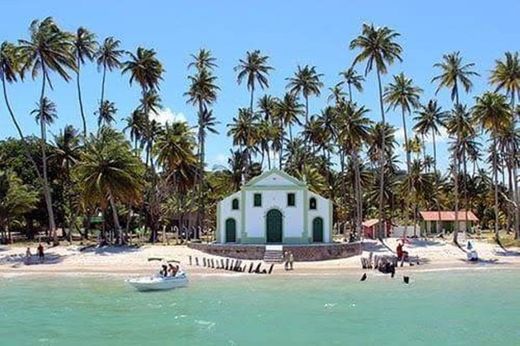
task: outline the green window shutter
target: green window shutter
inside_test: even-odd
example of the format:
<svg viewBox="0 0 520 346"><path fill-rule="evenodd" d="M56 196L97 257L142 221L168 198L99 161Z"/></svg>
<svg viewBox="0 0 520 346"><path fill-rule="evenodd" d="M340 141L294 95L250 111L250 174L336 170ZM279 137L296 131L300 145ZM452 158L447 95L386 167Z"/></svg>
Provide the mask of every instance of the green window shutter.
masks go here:
<svg viewBox="0 0 520 346"><path fill-rule="evenodd" d="M287 198L287 205L290 206L295 206L295 194L293 193L288 193Z"/></svg>
<svg viewBox="0 0 520 346"><path fill-rule="evenodd" d="M254 196L254 207L261 207L262 203L262 195L259 193L255 193Z"/></svg>
<svg viewBox="0 0 520 346"><path fill-rule="evenodd" d="M239 208L239 203L238 198L237 200L236 198L232 200L232 210L238 210Z"/></svg>

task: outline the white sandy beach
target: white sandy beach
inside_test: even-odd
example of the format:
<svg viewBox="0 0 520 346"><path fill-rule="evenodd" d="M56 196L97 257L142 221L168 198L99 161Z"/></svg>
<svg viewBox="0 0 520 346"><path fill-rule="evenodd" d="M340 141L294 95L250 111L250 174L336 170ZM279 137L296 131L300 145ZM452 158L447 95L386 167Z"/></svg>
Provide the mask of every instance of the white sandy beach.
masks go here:
<svg viewBox="0 0 520 346"><path fill-rule="evenodd" d="M129 276L154 272L158 270L158 262L148 262L149 257L159 257L179 260L190 275L242 275L238 273L189 265L189 256L203 258L221 258L182 246L145 245L139 248L116 247L92 248L82 251L78 245L50 247L46 249L46 258L44 264L39 264L36 255L32 259L30 265L25 264L24 258L26 247L20 245L0 247L0 276L27 275L53 275L58 274L81 275L108 275ZM496 245L481 241L472 241L480 257L480 263L467 263L465 252L447 241L441 240L430 241L422 240L410 240L404 248L413 256L418 256L421 264L412 266L406 265L398 270L413 271L484 269L520 268L520 249L509 249L505 251ZM296 262L294 271L286 272L281 264L274 267L273 275L337 275L367 271L361 268L359 255L351 258L314 262ZM368 256L369 252L376 254L391 254L388 248L395 249L398 239L386 239L385 243L388 247L376 241L363 241L364 251L362 256ZM33 245L32 254L36 252L36 245Z"/></svg>

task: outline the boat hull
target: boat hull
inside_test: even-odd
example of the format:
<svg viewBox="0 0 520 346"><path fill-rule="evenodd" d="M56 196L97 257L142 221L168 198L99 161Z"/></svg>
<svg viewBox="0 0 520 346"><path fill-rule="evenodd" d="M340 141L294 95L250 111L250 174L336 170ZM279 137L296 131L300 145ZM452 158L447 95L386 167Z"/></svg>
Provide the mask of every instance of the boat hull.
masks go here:
<svg viewBox="0 0 520 346"><path fill-rule="evenodd" d="M129 284L139 291L155 291L168 290L187 286L188 282L188 277L184 274L173 277L146 277L126 280Z"/></svg>

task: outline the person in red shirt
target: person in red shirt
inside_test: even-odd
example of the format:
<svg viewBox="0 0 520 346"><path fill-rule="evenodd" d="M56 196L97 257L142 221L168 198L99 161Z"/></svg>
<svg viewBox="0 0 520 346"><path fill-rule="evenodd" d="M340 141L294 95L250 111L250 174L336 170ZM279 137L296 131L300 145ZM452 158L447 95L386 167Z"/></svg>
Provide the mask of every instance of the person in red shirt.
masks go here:
<svg viewBox="0 0 520 346"><path fill-rule="evenodd" d="M407 251L403 251L403 245L405 245L401 242L399 242L397 246L396 251L398 259L399 260L404 260L408 256L408 252Z"/></svg>

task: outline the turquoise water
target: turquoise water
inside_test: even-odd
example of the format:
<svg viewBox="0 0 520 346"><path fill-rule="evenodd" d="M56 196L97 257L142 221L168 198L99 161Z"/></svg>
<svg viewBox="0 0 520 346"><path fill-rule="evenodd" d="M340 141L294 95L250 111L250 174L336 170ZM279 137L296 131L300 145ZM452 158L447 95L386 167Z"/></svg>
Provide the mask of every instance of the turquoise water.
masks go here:
<svg viewBox="0 0 520 346"><path fill-rule="evenodd" d="M146 293L135 292L120 279L96 278L22 278L0 279L0 345L294 345L442 345L520 345L520 271L502 271L488 272L477 271L469 272L413 273L411 285L406 285L397 277L372 276L365 282L359 282L357 277L262 277L256 276L216 278L194 278L189 288L166 292Z"/></svg>

